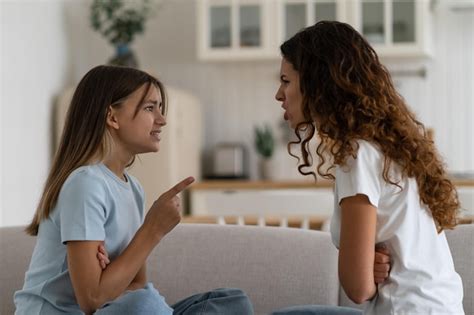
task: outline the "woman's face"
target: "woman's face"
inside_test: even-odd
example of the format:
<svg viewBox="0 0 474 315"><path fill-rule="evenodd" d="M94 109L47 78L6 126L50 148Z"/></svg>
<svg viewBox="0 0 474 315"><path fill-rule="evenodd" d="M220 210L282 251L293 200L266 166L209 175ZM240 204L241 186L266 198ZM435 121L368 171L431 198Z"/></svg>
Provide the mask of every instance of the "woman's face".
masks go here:
<svg viewBox="0 0 474 315"><path fill-rule="evenodd" d="M299 77L299 73L294 69L293 65L284 58L282 57L280 73L280 86L275 96L276 99L282 103L281 107L285 110L284 115L284 119L288 121L291 128L295 129L298 124L305 121L302 110L302 105L303 97L300 90Z"/></svg>
<svg viewBox="0 0 474 315"><path fill-rule="evenodd" d="M159 145L161 138L160 134L164 125L166 125L166 120L162 113L162 99L160 91L153 85L149 86L145 84L129 96L118 109L112 109L116 123L115 134L122 147L132 154L136 154L150 152L157 152L159 149ZM145 92L146 94L142 102L141 100Z"/></svg>

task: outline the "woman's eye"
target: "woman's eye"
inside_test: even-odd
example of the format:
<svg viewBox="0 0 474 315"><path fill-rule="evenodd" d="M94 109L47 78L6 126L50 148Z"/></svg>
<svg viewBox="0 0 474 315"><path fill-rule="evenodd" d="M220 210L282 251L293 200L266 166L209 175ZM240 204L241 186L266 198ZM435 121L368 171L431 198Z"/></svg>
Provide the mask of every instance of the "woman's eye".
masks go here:
<svg viewBox="0 0 474 315"><path fill-rule="evenodd" d="M154 110L154 106L146 106L145 109L147 111L153 112Z"/></svg>

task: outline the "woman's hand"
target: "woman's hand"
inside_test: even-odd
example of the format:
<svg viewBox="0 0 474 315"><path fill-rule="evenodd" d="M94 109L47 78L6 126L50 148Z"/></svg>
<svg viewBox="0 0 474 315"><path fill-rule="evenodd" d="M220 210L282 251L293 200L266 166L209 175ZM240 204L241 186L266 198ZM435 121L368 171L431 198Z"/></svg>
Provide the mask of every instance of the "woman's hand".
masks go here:
<svg viewBox="0 0 474 315"><path fill-rule="evenodd" d="M377 246L375 250L374 267L374 281L376 284L380 284L384 282L388 279L391 267L390 262L390 253L388 249L384 246Z"/></svg>
<svg viewBox="0 0 474 315"><path fill-rule="evenodd" d="M153 204L147 214L144 221L144 225L148 225L160 239L172 230L181 220L180 209L180 200L177 195L195 181L193 177L188 177L160 196Z"/></svg>
<svg viewBox="0 0 474 315"><path fill-rule="evenodd" d="M101 266L102 270L106 269L107 266L110 262L107 251L106 250L104 245L102 244L100 244L98 248L97 258L99 261L99 265Z"/></svg>

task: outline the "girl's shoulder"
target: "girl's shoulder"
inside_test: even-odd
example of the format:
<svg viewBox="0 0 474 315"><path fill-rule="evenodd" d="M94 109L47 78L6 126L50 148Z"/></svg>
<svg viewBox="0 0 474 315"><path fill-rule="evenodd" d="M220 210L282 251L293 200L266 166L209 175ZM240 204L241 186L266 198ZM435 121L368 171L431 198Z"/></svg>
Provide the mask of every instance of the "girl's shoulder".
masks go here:
<svg viewBox="0 0 474 315"><path fill-rule="evenodd" d="M64 183L63 187L71 186L75 188L86 187L89 189L99 189L105 186L105 181L98 165L86 165L78 168L73 171L68 177Z"/></svg>

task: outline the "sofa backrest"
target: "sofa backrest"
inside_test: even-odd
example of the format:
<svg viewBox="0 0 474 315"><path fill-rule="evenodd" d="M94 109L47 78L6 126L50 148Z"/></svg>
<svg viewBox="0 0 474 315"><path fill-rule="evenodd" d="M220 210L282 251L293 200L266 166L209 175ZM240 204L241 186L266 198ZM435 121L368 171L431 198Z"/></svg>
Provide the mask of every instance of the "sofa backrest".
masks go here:
<svg viewBox="0 0 474 315"><path fill-rule="evenodd" d="M459 225L453 230L446 231L447 238L453 258L456 271L458 272L462 279L464 292L463 306L466 315L470 314L474 314L474 224L467 224L465 225Z"/></svg>
<svg viewBox="0 0 474 315"><path fill-rule="evenodd" d="M324 232L277 227L231 226L195 224L182 224L165 238L149 259L149 275L170 304L191 294L221 287L235 287L244 290L252 300L256 314L267 314L273 310L290 305L311 304L337 305L339 288L337 273L337 252L333 246L328 233Z"/></svg>
<svg viewBox="0 0 474 315"><path fill-rule="evenodd" d="M149 258L148 265L149 280L153 282L170 304L191 294L219 287L235 287L243 289L251 298L257 314L263 314L280 307L297 304L324 304L354 306L339 288L337 276L337 253L332 244L328 233L296 229L186 224L181 224L161 242ZM24 279L36 238L25 235L23 227L0 228L0 314L14 314L13 293L22 287ZM455 230L446 232L456 269L463 279L465 314L474 314L474 225L459 225Z"/></svg>
<svg viewBox="0 0 474 315"><path fill-rule="evenodd" d="M148 262L148 277L166 298L167 302L171 304L189 295L219 287L234 287L243 289L251 298L257 315L263 314L275 309L293 304L309 304L313 303L337 305L339 288L337 276L337 253L332 244L328 233L296 229L227 226L196 224L181 224L163 240L150 256ZM0 228L0 249L1 257L0 280L0 314L14 314L13 293L23 286L24 277L36 239L26 235L23 231L24 227Z"/></svg>
<svg viewBox="0 0 474 315"><path fill-rule="evenodd" d="M0 229L0 314L13 314L15 310L13 302L13 295L15 291L22 288L24 280L25 271L27 270L36 240L36 237L28 236L24 231L24 227L5 227Z"/></svg>

